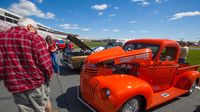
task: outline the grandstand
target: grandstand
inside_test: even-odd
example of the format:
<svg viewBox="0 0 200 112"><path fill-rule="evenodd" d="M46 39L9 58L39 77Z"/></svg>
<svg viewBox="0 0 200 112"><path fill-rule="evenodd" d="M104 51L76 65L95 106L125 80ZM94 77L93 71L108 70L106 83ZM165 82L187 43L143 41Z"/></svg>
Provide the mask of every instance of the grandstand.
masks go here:
<svg viewBox="0 0 200 112"><path fill-rule="evenodd" d="M22 18L24 17L14 13L2 8L0 8L0 32L4 31L8 29L13 26L17 26L18 21ZM64 32L56 30L52 28L46 26L39 23L37 23L38 27L38 33L44 38L48 35L52 36L53 39L62 39L66 38L66 37L68 34Z"/></svg>

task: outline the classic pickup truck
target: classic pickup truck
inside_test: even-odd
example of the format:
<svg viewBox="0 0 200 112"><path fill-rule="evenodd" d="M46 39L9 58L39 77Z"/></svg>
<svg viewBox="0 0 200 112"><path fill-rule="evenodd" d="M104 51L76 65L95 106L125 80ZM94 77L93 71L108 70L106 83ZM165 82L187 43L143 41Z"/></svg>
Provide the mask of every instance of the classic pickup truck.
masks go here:
<svg viewBox="0 0 200 112"><path fill-rule="evenodd" d="M163 39L139 39L135 40L131 40L125 43L124 47L116 47L98 52L93 54L89 55L84 62L83 68L80 75L80 87L77 88L78 92L77 93L78 99L93 111L106 112L142 112L182 95L190 95L194 90L196 85L199 84L200 77L200 73L198 70L199 65L179 64L178 60L180 52L180 46L176 41Z"/></svg>

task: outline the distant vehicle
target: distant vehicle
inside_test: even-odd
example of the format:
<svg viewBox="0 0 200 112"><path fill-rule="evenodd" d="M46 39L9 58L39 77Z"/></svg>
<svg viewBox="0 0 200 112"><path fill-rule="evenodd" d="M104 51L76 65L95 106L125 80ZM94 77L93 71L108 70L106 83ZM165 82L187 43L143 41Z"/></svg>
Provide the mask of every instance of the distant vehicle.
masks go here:
<svg viewBox="0 0 200 112"><path fill-rule="evenodd" d="M64 51L66 47L66 42L65 44L64 40L58 39L59 40L55 40L55 42L59 51Z"/></svg>
<svg viewBox="0 0 200 112"><path fill-rule="evenodd" d="M98 46L92 49L94 52L98 52L103 50L108 48L104 46Z"/></svg>
<svg viewBox="0 0 200 112"><path fill-rule="evenodd" d="M151 108L164 103L173 99L181 95L189 95L193 93L195 86L199 84L200 80L200 73L198 69L200 65L195 65L191 66L188 64L179 64L178 61L180 52L180 48L179 44L175 41L171 40L159 39L139 39L137 40L131 40L125 43L124 47L116 47L104 50L90 55L85 59L83 68L82 68L80 76L80 87L78 87L78 99L82 102L93 111L106 112L143 112Z"/></svg>

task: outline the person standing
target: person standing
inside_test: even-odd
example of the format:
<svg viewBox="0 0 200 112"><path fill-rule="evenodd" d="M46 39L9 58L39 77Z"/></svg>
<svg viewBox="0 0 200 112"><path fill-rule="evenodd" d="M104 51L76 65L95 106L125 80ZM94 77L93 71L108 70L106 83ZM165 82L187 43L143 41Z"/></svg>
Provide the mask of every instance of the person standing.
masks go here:
<svg viewBox="0 0 200 112"><path fill-rule="evenodd" d="M72 42L69 42L68 46L69 45L68 47L70 52L72 52L73 48L74 47Z"/></svg>
<svg viewBox="0 0 200 112"><path fill-rule="evenodd" d="M189 51L188 44L187 42L182 42L181 45L181 47L179 59L179 63L186 63L186 58Z"/></svg>
<svg viewBox="0 0 200 112"><path fill-rule="evenodd" d="M41 36L37 34L37 25L35 21L29 18L24 18L18 22L18 26L10 28L10 29L4 32L0 33L0 79L4 81L4 84L8 91L12 93L15 102L20 112L51 112L50 94L50 90L49 83L51 79L53 74L52 63L50 58L49 53L46 47L46 43Z"/></svg>
<svg viewBox="0 0 200 112"><path fill-rule="evenodd" d="M48 50L52 61L54 72L59 73L60 73L60 71L57 60L57 53L56 55L57 48L55 43L52 39L51 36L48 35L46 38L46 41L48 46Z"/></svg>

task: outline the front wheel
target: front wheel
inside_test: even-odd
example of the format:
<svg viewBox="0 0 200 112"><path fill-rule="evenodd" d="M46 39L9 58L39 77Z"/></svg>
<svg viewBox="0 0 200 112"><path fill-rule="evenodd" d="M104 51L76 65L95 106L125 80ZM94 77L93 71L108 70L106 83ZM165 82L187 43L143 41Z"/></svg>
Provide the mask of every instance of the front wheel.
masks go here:
<svg viewBox="0 0 200 112"><path fill-rule="evenodd" d="M141 112L142 110L141 106L142 108L141 103L141 98L139 97L135 97L131 99L124 104L119 111L120 112Z"/></svg>
<svg viewBox="0 0 200 112"><path fill-rule="evenodd" d="M194 81L191 87L188 92L189 93L184 94L187 96L191 95L194 91L196 86L197 86L197 81Z"/></svg>

